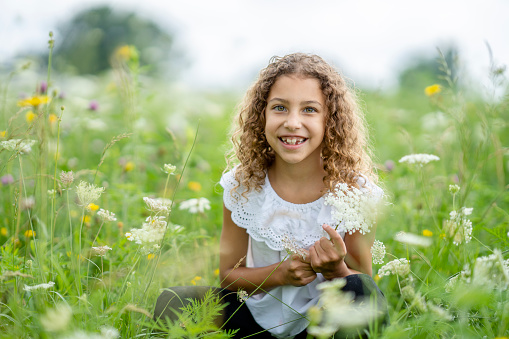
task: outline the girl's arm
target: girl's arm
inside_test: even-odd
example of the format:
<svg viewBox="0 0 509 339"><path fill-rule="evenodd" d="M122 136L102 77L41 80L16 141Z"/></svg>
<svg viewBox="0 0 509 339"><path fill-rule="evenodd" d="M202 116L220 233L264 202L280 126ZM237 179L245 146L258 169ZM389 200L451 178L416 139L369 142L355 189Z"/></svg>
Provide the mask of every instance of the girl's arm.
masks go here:
<svg viewBox="0 0 509 339"><path fill-rule="evenodd" d="M231 212L227 208L223 206L223 225L220 242L220 269L221 287L234 291L241 288L250 293L256 290L256 293L263 292L262 289L266 291L278 286L287 285L301 286L306 285L316 278L316 274L313 270L309 262L305 262L300 256L295 255L281 263L277 263L269 266L256 268L247 268L245 256L247 254L248 242L249 237L245 229L239 227L231 220ZM263 283L261 289L255 290Z"/></svg>
<svg viewBox="0 0 509 339"><path fill-rule="evenodd" d="M311 264L316 273L322 273L326 280L330 280L354 274L363 273L370 275L372 274L371 255L370 251L372 240L367 236L359 233L347 234L344 241L338 233L330 226L324 224L323 228L330 235L330 240L324 237L317 241L310 249L310 254Z"/></svg>

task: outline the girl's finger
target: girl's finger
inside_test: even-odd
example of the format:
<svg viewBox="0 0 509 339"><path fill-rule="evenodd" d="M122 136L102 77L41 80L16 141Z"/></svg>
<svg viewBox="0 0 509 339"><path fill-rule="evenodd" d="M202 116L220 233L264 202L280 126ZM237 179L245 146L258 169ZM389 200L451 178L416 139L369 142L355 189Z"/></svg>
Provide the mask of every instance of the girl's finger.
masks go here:
<svg viewBox="0 0 509 339"><path fill-rule="evenodd" d="M330 240L337 249L343 253L346 253L346 246L342 238L337 231L330 226L326 224L325 223L322 227L329 235L330 236Z"/></svg>

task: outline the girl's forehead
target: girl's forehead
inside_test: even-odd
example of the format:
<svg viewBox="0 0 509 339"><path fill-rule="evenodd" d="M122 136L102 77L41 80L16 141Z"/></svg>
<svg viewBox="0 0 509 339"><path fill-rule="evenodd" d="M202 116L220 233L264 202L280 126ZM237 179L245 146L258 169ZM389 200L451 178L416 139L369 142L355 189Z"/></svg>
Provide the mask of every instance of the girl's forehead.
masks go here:
<svg viewBox="0 0 509 339"><path fill-rule="evenodd" d="M271 87L268 96L268 100L275 96L286 96L298 98L307 97L312 97L316 100L325 101L325 97L322 90L321 85L319 80L313 77L291 74L293 75L282 75L277 78Z"/></svg>

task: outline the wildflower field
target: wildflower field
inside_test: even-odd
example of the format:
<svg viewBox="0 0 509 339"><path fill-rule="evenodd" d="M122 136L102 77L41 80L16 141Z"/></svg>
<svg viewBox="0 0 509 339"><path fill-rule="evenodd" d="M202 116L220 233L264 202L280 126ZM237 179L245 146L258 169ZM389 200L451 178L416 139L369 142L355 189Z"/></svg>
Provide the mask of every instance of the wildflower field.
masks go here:
<svg viewBox="0 0 509 339"><path fill-rule="evenodd" d="M51 71L52 40L47 74L36 65L21 62L0 75L0 338L229 338L212 320L221 307L214 298L190 305L179 321L167 328L151 320L155 300L164 287L184 285L218 285L218 246L222 215L222 192L218 183L225 166L224 154L228 148L228 135L235 105L241 100L240 93L200 93L147 75L139 64L135 46L123 46L111 58L111 70L98 77L57 74ZM470 86L459 76L453 77L445 60L437 55L443 76L418 91L402 89L395 93L365 92L361 94L370 128L380 181L389 202L379 218L373 250L373 276L389 301L390 325L368 335L373 338L492 338L509 337L509 202L508 187L509 149L509 94L504 66L492 64L482 85Z"/></svg>

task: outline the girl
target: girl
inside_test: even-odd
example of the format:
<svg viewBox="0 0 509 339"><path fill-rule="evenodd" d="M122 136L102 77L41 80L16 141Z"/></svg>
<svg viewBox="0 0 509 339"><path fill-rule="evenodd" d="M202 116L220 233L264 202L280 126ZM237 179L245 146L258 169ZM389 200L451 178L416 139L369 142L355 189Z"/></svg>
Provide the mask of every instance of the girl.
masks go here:
<svg viewBox="0 0 509 339"><path fill-rule="evenodd" d="M318 303L319 293L316 286L323 281L346 278L345 291L352 291L358 296L377 294L378 302L384 302L383 296L371 278L372 273L370 248L373 242L374 230L366 236L356 233L346 235L340 224L337 230L330 226L335 223L331 215L331 207L324 204L324 194L332 192L338 183L382 193L380 189L373 184L376 180L368 150L363 119L353 91L349 89L342 77L319 56L297 53L278 58L273 58L247 93L238 111L237 126L232 136L233 148L228 159L230 165L237 157L239 164L223 175L220 182L224 190L224 216L220 244L220 274L223 290L218 291L228 303L224 317L229 320L223 328L240 328L237 338L259 333L254 337L305 338L308 321L305 317L307 310ZM243 305L228 291L244 290L251 295ZM169 295L158 301L159 305L168 305ZM195 290L192 297L198 297L202 292Z"/></svg>

